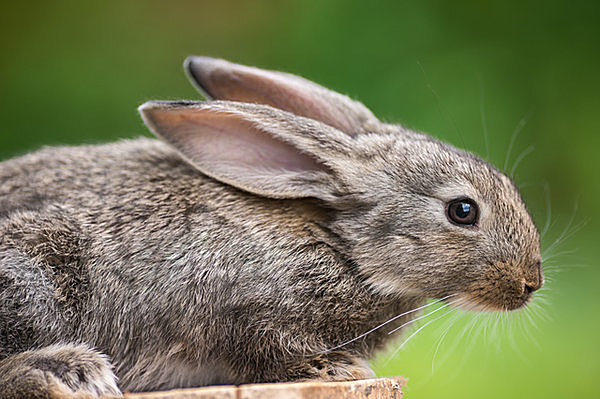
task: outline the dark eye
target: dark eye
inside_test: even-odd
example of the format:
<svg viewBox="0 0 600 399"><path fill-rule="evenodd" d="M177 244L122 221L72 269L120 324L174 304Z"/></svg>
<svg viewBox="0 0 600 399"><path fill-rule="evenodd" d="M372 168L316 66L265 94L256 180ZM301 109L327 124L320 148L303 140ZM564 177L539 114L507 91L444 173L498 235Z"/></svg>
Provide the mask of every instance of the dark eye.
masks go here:
<svg viewBox="0 0 600 399"><path fill-rule="evenodd" d="M466 225L471 226L475 224L478 220L478 213L479 213L477 205L474 201L468 198L460 198L449 202L446 208L446 213L448 218L452 223L460 225Z"/></svg>

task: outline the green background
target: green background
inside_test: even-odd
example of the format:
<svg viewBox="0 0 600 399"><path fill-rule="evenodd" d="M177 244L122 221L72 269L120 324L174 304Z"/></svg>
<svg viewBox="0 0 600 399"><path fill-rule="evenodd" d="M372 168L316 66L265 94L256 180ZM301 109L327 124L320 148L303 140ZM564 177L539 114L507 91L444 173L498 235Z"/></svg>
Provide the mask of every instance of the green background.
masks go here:
<svg viewBox="0 0 600 399"><path fill-rule="evenodd" d="M297 73L361 100L380 117L425 132L478 153L508 171L521 153L534 149L518 165L515 176L541 229L550 213L552 221L543 241L546 250L545 270L549 281L528 312L477 316L454 311L425 326L406 346L402 337L372 363L379 375L406 375L410 380L405 398L498 397L600 397L600 342L598 243L600 112L600 1L532 1L510 2L456 1L254 1L138 1L70 2L54 1L2 2L0 18L0 157L7 158L50 144L100 142L148 134L135 109L147 99L199 99L183 73L181 64L187 55L213 55L242 63ZM510 139L522 119L526 121L506 162ZM486 148L484 130L489 135L489 156Z"/></svg>

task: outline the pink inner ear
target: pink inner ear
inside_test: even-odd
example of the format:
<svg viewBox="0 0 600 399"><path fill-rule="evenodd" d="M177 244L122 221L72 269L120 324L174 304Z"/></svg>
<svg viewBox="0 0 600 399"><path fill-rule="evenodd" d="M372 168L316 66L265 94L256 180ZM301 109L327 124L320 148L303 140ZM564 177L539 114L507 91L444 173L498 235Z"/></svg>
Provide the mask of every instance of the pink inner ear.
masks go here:
<svg viewBox="0 0 600 399"><path fill-rule="evenodd" d="M292 146L255 127L254 124L233 113L222 113L188 108L180 110L172 110L156 115L155 122L161 126L162 135L176 146L193 162L198 162L202 165L229 165L261 171L276 170L294 172L318 171L327 168L310 156L301 152Z"/></svg>
<svg viewBox="0 0 600 399"><path fill-rule="evenodd" d="M318 120L345 132L353 132L355 129L347 116L340 110L332 106L322 97L318 97L318 90L313 87L307 88L290 78L286 78L273 73L257 70L241 68L238 70L229 72L224 70L215 70L214 73L223 73L217 80L224 84L214 88L224 96L218 98L228 98L238 101L259 103L268 105L303 116ZM230 86L226 83L231 81Z"/></svg>
<svg viewBox="0 0 600 399"><path fill-rule="evenodd" d="M213 98L269 105L302 116L320 121L352 135L358 132L362 126L354 126L360 122L348 116L353 110L344 106L346 100L342 100L343 96L331 93L327 90L309 81L293 76L230 63L219 60L211 60L211 63L191 65L191 72L194 77Z"/></svg>

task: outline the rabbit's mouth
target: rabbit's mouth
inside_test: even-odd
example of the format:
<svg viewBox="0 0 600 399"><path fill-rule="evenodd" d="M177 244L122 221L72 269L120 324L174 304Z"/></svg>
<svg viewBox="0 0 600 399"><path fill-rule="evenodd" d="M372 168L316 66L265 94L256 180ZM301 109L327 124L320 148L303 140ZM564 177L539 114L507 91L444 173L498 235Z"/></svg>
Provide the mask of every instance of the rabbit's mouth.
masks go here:
<svg viewBox="0 0 600 399"><path fill-rule="evenodd" d="M521 289L511 289L504 291L480 291L476 293L461 293L457 295L456 299L448 303L457 308L469 311L482 312L504 312L517 310L525 307L531 302L533 291L528 285L524 284Z"/></svg>

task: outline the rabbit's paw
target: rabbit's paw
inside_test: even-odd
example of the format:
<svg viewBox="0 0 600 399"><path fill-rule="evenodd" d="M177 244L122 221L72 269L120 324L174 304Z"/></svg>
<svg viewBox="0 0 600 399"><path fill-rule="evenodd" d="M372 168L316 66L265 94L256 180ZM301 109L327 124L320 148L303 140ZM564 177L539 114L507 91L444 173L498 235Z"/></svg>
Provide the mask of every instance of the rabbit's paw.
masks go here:
<svg viewBox="0 0 600 399"><path fill-rule="evenodd" d="M0 362L0 374L4 374L0 379L0 398L97 397L103 395L121 395L111 365L106 356L83 345L56 345L25 352L10 357Z"/></svg>
<svg viewBox="0 0 600 399"><path fill-rule="evenodd" d="M288 368L288 375L291 380L308 380L331 381L342 381L371 378L375 376L374 372L370 368L367 361L365 359L357 357L346 352L333 352L327 354L321 355L305 361Z"/></svg>

